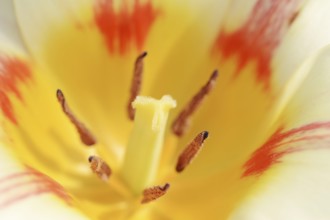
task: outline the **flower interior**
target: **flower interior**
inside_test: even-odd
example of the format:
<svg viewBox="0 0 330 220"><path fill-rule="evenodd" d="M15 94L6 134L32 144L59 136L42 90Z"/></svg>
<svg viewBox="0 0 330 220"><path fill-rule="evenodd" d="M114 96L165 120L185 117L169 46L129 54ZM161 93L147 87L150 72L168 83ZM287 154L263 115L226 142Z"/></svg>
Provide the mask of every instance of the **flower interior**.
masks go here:
<svg viewBox="0 0 330 220"><path fill-rule="evenodd" d="M16 4L17 15L24 39L29 51L29 57L13 50L5 57L0 57L0 69L4 74L1 92L4 131L8 134L2 143L10 147L11 153L36 176L42 173L58 183L51 191L57 192L57 199L75 207L91 219L200 219L204 218L225 219L244 201L267 189L267 184L286 167L280 162L283 157L291 158L296 148L280 148L286 141L317 129L328 130L328 123L313 124L306 127L293 123L295 106L288 105L307 73L294 77L283 87L274 85L272 57L285 31L295 21L293 17L298 7L294 2L288 7L282 7L285 1L271 2L270 13L260 0L238 29L235 22L230 23L228 18L220 30L227 3L215 2L209 5L200 5L189 8L180 3L167 3L135 0L132 4L100 0L45 15L53 9L45 3L45 11L39 12L48 21L29 17L34 8L25 9L25 4ZM199 7L203 8L203 16L193 13ZM272 20L279 21L272 29L267 29ZM256 23L261 23L260 29L252 29ZM306 64L308 70L312 64Z"/></svg>

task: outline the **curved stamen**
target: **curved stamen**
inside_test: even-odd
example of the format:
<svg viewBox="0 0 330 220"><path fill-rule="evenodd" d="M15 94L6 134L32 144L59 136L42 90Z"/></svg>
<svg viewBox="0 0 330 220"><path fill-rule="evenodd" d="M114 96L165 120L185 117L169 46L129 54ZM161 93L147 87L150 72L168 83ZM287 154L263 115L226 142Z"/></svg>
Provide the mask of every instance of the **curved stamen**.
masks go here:
<svg viewBox="0 0 330 220"><path fill-rule="evenodd" d="M190 101L180 113L174 121L172 125L172 130L177 136L181 137L187 130L189 126L190 117L201 104L204 99L210 92L213 88L215 84L216 80L218 76L218 72L216 69L212 74L207 82Z"/></svg>
<svg viewBox="0 0 330 220"><path fill-rule="evenodd" d="M112 172L110 168L105 161L103 161L100 157L94 156L90 156L88 159L90 163L90 167L93 172L100 178L104 181L107 181L109 178Z"/></svg>
<svg viewBox="0 0 330 220"><path fill-rule="evenodd" d="M193 140L184 150L180 155L177 162L176 169L177 172L181 172L190 164L191 160L195 157L202 147L203 145L204 140L208 137L208 132L206 131L202 131L204 132L199 133Z"/></svg>
<svg viewBox="0 0 330 220"><path fill-rule="evenodd" d="M145 189L143 192L143 198L141 202L142 204L150 202L159 198L164 195L167 191L169 189L170 185L171 184L167 183L162 187L160 186L156 186L149 188Z"/></svg>
<svg viewBox="0 0 330 220"><path fill-rule="evenodd" d="M132 103L136 98L139 94L141 89L142 82L143 66L143 59L146 57L147 53L148 52L144 52L138 56L135 62L134 72L132 81L131 86L130 93L130 97L128 103L127 109L128 111L128 115L131 120L133 120L135 115L135 110L132 106Z"/></svg>
<svg viewBox="0 0 330 220"><path fill-rule="evenodd" d="M96 140L90 131L86 128L84 124L79 121L72 112L67 103L65 99L65 97L63 93L59 88L57 91L57 98L61 105L63 111L70 120L73 123L77 130L80 136L81 141L86 145L89 146L94 145L96 142Z"/></svg>

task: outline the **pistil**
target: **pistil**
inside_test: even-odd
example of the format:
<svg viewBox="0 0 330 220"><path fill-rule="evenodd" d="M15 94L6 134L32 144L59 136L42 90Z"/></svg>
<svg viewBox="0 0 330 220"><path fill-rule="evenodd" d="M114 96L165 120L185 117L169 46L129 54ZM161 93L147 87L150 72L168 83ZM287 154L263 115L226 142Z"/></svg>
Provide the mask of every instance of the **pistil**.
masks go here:
<svg viewBox="0 0 330 220"><path fill-rule="evenodd" d="M169 110L176 106L176 102L169 96L164 96L159 100L148 97L138 96L132 105L136 112L133 129L129 139L122 169L122 176L134 194L138 195L148 186L152 185L155 178L162 151L164 136Z"/></svg>

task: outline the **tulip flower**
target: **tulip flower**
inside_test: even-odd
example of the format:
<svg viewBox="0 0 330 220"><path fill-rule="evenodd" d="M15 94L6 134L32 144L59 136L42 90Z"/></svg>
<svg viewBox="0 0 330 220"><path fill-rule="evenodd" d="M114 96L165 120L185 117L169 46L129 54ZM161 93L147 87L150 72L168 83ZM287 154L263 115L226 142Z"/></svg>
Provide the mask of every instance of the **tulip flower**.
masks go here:
<svg viewBox="0 0 330 220"><path fill-rule="evenodd" d="M113 0L49 1L8 0L0 2L0 100L1 104L0 185L0 219L219 219L242 220L280 219L321 220L329 219L330 185L330 46L329 0L301 1L297 0L201 1Z"/></svg>

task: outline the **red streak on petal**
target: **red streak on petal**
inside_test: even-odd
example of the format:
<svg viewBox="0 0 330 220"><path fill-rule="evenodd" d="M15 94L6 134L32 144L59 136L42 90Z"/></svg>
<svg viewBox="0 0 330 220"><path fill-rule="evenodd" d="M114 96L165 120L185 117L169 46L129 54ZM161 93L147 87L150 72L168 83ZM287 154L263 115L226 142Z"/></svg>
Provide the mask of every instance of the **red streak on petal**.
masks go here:
<svg viewBox="0 0 330 220"><path fill-rule="evenodd" d="M119 53L123 55L128 51L130 46L134 45L138 50L142 50L146 39L151 28L156 18L159 13L154 8L150 1L145 2L147 3L142 3L141 4L139 0L135 0L135 2L132 10L129 10L127 6L123 3L122 7L118 10L114 10L113 4L111 0L97 0L95 8L95 21L97 26L99 30L103 35L107 44L108 50L111 54L119 50Z"/></svg>
<svg viewBox="0 0 330 220"><path fill-rule="evenodd" d="M290 23L293 17L297 15L296 12L299 0L258 0L246 22L237 30L229 34L222 29L214 45L216 51L219 51L225 59L226 59L234 55L238 56L238 65L236 71L235 76L239 75L242 69L251 61L255 61L257 65L256 76L256 81L263 84L265 89L269 89L271 77L271 61L274 51L278 46Z"/></svg>
<svg viewBox="0 0 330 220"><path fill-rule="evenodd" d="M7 207L18 202L28 198L31 197L33 197L42 194L47 193L51 193L51 190L44 188L45 189L39 188L41 189L36 189L32 191L31 191L21 194L18 196L14 198L10 199L5 202L0 204L0 209L6 208Z"/></svg>
<svg viewBox="0 0 330 220"><path fill-rule="evenodd" d="M9 97L10 94L14 94L17 98L22 99L22 97L18 87L18 82L26 82L31 76L31 72L27 65L21 60L15 58L11 58L2 56L0 56L0 107L4 115L13 123L17 124L17 120L14 113L13 108L11 101Z"/></svg>
<svg viewBox="0 0 330 220"><path fill-rule="evenodd" d="M1 193L0 202L0 209L7 207L28 198L33 197L40 194L49 193L53 194L57 196L69 204L71 199L69 195L65 191L63 187L50 178L39 172L28 167L28 170L24 172L12 174L0 179L0 195Z"/></svg>
<svg viewBox="0 0 330 220"><path fill-rule="evenodd" d="M318 143L326 139L330 139L330 122L316 122L314 123L308 124L300 127L285 131L283 126L278 129L264 144L253 153L249 160L245 163L243 167L244 171L241 177L245 177L253 175L260 175L268 169L274 164L279 162L282 157L287 154L305 150L310 150L321 149L330 145L324 146Z"/></svg>

